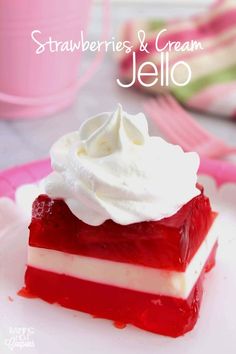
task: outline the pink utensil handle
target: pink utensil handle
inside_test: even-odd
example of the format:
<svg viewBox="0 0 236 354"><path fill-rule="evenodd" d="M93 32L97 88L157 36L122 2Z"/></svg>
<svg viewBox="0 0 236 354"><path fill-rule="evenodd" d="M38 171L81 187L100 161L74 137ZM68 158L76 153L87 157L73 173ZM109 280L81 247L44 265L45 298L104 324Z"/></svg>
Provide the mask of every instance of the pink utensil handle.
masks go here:
<svg viewBox="0 0 236 354"><path fill-rule="evenodd" d="M225 161L223 161L201 157L200 162L199 174L205 174L214 177L214 178L219 186L225 183L236 183L236 164Z"/></svg>
<svg viewBox="0 0 236 354"><path fill-rule="evenodd" d="M75 89L77 90L87 82L89 81L100 65L104 57L104 51L99 51L95 57L93 62L78 81L76 84L76 88L73 86L69 87L65 90L56 94L45 97L37 97L39 98L32 97L25 97L7 94L0 91L0 101L1 101L13 104L22 105L32 105L30 106L53 103L55 99L59 100L71 95L71 94ZM103 0L103 21L102 36L102 40L106 39L109 31L110 25L110 0Z"/></svg>

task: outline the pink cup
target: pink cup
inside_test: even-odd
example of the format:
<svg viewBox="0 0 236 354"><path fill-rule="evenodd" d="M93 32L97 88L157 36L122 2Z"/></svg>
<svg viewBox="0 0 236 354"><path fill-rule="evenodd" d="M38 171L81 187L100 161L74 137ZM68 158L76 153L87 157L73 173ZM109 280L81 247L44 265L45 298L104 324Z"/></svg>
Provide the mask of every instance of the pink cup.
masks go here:
<svg viewBox="0 0 236 354"><path fill-rule="evenodd" d="M73 102L79 86L90 78L103 58L101 53L96 56L92 65L79 81L77 77L79 65L81 58L81 51L50 53L48 49L39 55L35 53L37 46L31 37L32 30L41 30L40 42L46 42L50 36L58 41L72 40L76 42L80 39L80 30L86 32L91 4L91 0L20 0L0 0L0 117L9 119L24 118L29 118L51 114L68 106ZM105 11L103 34L107 31L108 12ZM104 9L107 10L109 0L104 0Z"/></svg>

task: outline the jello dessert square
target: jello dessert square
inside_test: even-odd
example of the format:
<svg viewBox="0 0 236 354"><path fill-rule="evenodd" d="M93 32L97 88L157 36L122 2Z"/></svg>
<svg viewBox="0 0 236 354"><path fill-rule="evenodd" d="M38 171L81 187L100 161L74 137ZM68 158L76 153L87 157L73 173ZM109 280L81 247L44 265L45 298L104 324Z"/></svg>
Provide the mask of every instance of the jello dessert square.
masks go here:
<svg viewBox="0 0 236 354"><path fill-rule="evenodd" d="M170 144L161 138L149 135L147 121L143 114L132 115L125 113L120 105L114 113L103 113L89 119L76 131L64 136L53 145L51 151L51 159L53 171L45 180L46 194L38 196L33 205L28 248L28 261L25 276L25 285L28 292L50 303L57 303L65 307L88 313L94 316L134 325L145 330L164 335L175 337L182 335L193 328L198 318L203 290L204 274L214 266L217 243L217 234L214 228L214 221L217 215L211 208L210 202L203 189L197 182L199 158L195 152L186 153L178 146Z"/></svg>

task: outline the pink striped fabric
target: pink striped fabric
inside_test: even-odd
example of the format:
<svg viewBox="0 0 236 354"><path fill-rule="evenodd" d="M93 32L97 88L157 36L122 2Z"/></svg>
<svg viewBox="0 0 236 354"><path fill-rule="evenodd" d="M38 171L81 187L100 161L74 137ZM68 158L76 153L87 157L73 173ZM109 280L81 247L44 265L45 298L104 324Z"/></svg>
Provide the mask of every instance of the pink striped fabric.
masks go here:
<svg viewBox="0 0 236 354"><path fill-rule="evenodd" d="M234 91L236 95L236 82L232 82L231 84L225 84L225 83L208 87L204 90L201 90L199 94L196 94L192 101L190 99L189 104L193 107L198 108L199 106L203 106L203 107L207 105L210 107L214 105L216 97L228 96L229 95Z"/></svg>
<svg viewBox="0 0 236 354"><path fill-rule="evenodd" d="M156 49L156 36L164 27L167 31L162 34L158 42L159 48L163 48L169 41L174 42L178 41L182 43L194 41L200 41L204 50L186 51L169 51L169 58L170 67L175 63L183 60L190 66L192 73L191 81L185 86L180 86L170 83L167 89L182 103L191 108L219 115L231 117L235 117L236 107L236 0L220 0L212 6L204 13L188 19L181 20L161 21L163 20L131 21L123 26L121 33L121 41L130 40L136 55L137 66L149 60L154 63L160 72L161 66L160 54ZM130 82L132 77L132 53L122 55L119 59L119 74L123 81ZM139 43L137 33L140 29L144 30L148 39L148 47L149 53L139 50ZM158 81L153 87L144 87L136 82L134 87L153 93L163 92L163 88ZM181 80L182 70L176 70L180 82Z"/></svg>

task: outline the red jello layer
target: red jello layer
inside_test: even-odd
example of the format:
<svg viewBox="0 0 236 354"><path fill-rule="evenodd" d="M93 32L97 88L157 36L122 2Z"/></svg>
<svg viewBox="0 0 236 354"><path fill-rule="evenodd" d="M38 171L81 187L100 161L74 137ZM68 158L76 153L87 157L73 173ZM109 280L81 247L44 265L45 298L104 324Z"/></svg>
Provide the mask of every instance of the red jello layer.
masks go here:
<svg viewBox="0 0 236 354"><path fill-rule="evenodd" d="M51 303L55 302L65 307L89 313L97 317L105 318L124 323L129 323L146 330L160 334L175 337L182 335L192 329L197 321L202 295L202 284L205 271L209 271L214 265L215 261L216 244L213 249L200 276L191 293L186 300L166 296L154 295L93 282L41 270L28 266L25 276L26 291Z"/></svg>
<svg viewBox="0 0 236 354"><path fill-rule="evenodd" d="M32 246L53 249L65 252L129 263L164 269L180 271L184 271L206 235L216 215L211 209L209 199L203 194L203 190L200 186L201 194L190 201L178 211L175 215L160 221L146 222L142 222L124 226L117 224L111 220L106 221L102 225L94 227L86 224L73 215L63 200L53 200L44 194L40 196L34 201L33 208L32 221L30 225L30 233L29 244Z"/></svg>

